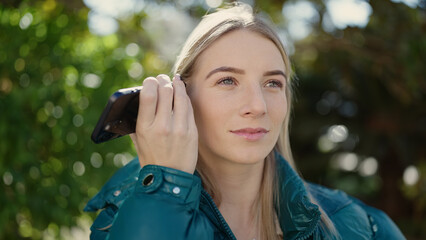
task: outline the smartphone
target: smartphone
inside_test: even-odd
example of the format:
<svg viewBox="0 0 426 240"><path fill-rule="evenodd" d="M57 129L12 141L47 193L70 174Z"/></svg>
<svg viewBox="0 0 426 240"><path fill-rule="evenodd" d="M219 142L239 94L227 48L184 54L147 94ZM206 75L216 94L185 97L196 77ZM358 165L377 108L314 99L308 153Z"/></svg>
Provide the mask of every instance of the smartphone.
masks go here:
<svg viewBox="0 0 426 240"><path fill-rule="evenodd" d="M106 106L92 133L91 138L93 142L100 143L124 136L135 132L139 103L139 93L143 86L137 86L139 87L127 88L118 90L110 97Z"/></svg>

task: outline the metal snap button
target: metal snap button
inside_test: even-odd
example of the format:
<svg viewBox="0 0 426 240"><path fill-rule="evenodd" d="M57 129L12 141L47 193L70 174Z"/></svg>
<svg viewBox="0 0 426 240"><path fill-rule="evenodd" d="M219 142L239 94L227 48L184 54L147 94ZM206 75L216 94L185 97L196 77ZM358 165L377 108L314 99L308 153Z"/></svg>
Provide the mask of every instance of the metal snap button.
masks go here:
<svg viewBox="0 0 426 240"><path fill-rule="evenodd" d="M173 193L177 195L178 194L180 193L181 189L178 187L174 187L172 191L173 191Z"/></svg>
<svg viewBox="0 0 426 240"><path fill-rule="evenodd" d="M150 186L154 181L154 176L151 172L150 174L146 175L142 182L142 185L145 186Z"/></svg>
<svg viewBox="0 0 426 240"><path fill-rule="evenodd" d="M122 193L121 192L120 190L116 190L113 194L116 198L118 196Z"/></svg>

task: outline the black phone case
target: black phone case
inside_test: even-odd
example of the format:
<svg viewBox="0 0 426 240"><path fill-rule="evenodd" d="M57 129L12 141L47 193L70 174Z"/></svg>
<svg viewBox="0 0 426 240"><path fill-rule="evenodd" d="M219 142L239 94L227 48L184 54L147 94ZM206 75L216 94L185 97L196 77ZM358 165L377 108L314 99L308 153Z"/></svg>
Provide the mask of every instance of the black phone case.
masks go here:
<svg viewBox="0 0 426 240"><path fill-rule="evenodd" d="M117 91L110 97L108 102L91 136L92 141L99 143L105 142L135 132L136 122L139 104L139 93L142 88L141 86L138 87L122 89Z"/></svg>

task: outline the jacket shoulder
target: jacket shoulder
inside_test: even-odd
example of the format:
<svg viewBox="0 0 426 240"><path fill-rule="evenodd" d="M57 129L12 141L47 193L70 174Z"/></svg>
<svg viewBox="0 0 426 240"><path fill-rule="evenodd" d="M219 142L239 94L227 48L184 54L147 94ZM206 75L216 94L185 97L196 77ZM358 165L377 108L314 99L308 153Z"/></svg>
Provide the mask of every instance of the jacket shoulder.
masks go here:
<svg viewBox="0 0 426 240"><path fill-rule="evenodd" d="M375 239L406 239L400 230L390 217L386 213L381 210L367 205L361 201L355 198L351 199L366 212L368 216L369 220Z"/></svg>
<svg viewBox="0 0 426 240"><path fill-rule="evenodd" d="M307 183L307 189L315 199L328 216L335 226L342 239L406 239L392 220L383 211L367 205L358 199L348 195L344 191L330 189L316 184Z"/></svg>
<svg viewBox="0 0 426 240"><path fill-rule="evenodd" d="M343 191L331 189L317 184L310 183L306 183L306 187L308 191L321 207L329 216L333 215L342 209L353 203L353 202L346 193L343 192Z"/></svg>

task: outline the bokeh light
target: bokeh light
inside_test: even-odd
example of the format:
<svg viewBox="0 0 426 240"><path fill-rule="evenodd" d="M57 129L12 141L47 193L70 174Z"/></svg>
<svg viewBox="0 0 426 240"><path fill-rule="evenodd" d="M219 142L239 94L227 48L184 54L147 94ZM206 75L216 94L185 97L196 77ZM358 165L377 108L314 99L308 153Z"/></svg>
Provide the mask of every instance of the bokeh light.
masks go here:
<svg viewBox="0 0 426 240"><path fill-rule="evenodd" d="M420 2L420 0L391 0L392 2L399 3L403 3L412 8L417 8L415 7L419 6Z"/></svg>
<svg viewBox="0 0 426 240"><path fill-rule="evenodd" d="M368 157L361 162L359 166L359 173L360 175L365 177L375 175L378 169L378 162L375 158L371 157Z"/></svg>
<svg viewBox="0 0 426 240"><path fill-rule="evenodd" d="M220 6L222 4L222 0L205 0L206 3L208 7L212 8L216 8Z"/></svg>
<svg viewBox="0 0 426 240"><path fill-rule="evenodd" d="M33 15L30 13L26 13L20 20L19 25L22 30L23 28L23 30L28 28L31 24L33 20Z"/></svg>
<svg viewBox="0 0 426 240"><path fill-rule="evenodd" d="M405 184L410 186L416 184L418 181L420 177L419 171L418 170L415 166L411 165L412 166L408 166L404 171L403 176L403 180Z"/></svg>
<svg viewBox="0 0 426 240"><path fill-rule="evenodd" d="M342 125L334 125L330 127L329 128L327 134L327 138L332 142L338 143L346 140L348 136L348 130L346 126Z"/></svg>
<svg viewBox="0 0 426 240"><path fill-rule="evenodd" d="M282 13L285 18L289 21L288 27L288 31L293 40L299 40L304 38L308 36L312 32L312 28L311 24L319 21L319 14L312 3L307 1L297 1L295 2L286 2L282 9Z"/></svg>
<svg viewBox="0 0 426 240"><path fill-rule="evenodd" d="M368 2L359 0L328 0L326 4L329 15L334 26L340 29L344 29L348 26L365 27L369 20L369 18L372 13L372 9Z"/></svg>
<svg viewBox="0 0 426 240"><path fill-rule="evenodd" d="M74 174L78 176L82 176L85 172L85 167L84 163L80 161L76 161L73 165L73 170Z"/></svg>
<svg viewBox="0 0 426 240"><path fill-rule="evenodd" d="M83 85L89 88L98 88L102 84L102 80L98 75L91 73L83 75L82 81Z"/></svg>
<svg viewBox="0 0 426 240"><path fill-rule="evenodd" d="M140 47L135 43L131 43L126 46L125 51L128 56L134 57L139 53Z"/></svg>
<svg viewBox="0 0 426 240"><path fill-rule="evenodd" d="M339 153L333 156L331 163L334 168L339 169L345 171L354 171L357 167L359 162L359 158L358 157L355 153L349 152L345 153Z"/></svg>

